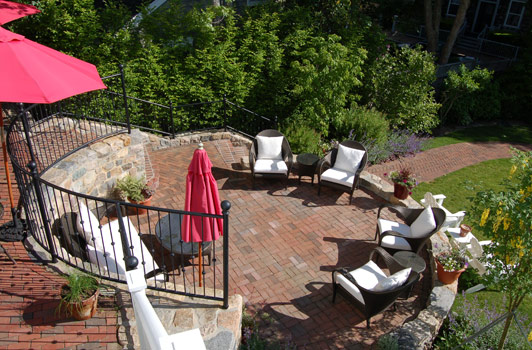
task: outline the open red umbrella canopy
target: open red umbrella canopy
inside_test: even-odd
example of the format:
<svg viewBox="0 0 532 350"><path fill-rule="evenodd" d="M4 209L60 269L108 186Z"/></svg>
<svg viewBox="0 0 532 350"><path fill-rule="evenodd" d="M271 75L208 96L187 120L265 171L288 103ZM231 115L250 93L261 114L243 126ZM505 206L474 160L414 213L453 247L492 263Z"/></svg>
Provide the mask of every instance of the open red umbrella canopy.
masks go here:
<svg viewBox="0 0 532 350"><path fill-rule="evenodd" d="M4 24L19 18L29 15L35 14L41 11L35 7L30 5L3 0L0 0L0 25Z"/></svg>
<svg viewBox="0 0 532 350"><path fill-rule="evenodd" d="M85 92L106 88L101 79L95 66L91 64L67 55L27 39L23 36L9 31L0 27L0 102L51 103Z"/></svg>
<svg viewBox="0 0 532 350"><path fill-rule="evenodd" d="M222 213L217 184L211 172L212 164L205 149L196 149L188 169L186 185L185 211L221 215ZM223 219L203 218L196 216L192 217L185 214L182 226L182 239L186 242L202 242L217 240L222 233Z"/></svg>

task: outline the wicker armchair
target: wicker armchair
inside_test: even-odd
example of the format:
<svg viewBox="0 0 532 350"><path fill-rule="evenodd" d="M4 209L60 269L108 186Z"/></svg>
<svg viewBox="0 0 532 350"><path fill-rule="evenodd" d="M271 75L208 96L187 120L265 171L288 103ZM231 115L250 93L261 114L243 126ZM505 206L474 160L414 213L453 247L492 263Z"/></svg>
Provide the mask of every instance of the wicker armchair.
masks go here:
<svg viewBox="0 0 532 350"><path fill-rule="evenodd" d="M383 205L379 207L377 217L377 225L375 239L378 239L378 244L389 252L393 252L403 250L412 251L418 254L423 246L425 245L432 235L440 230L445 221L446 215L442 209L436 208L427 208L423 209L402 207L390 205ZM400 223L393 221L380 218L381 213L384 208L395 211L404 219L404 223ZM430 224L427 218L432 211L433 219Z"/></svg>
<svg viewBox="0 0 532 350"><path fill-rule="evenodd" d="M360 174L366 165L367 161L367 152L365 148L361 143L355 141L347 140L340 143L339 147L332 150L319 162L318 181L318 195L320 195L322 185L349 192L350 196L349 204L351 204L354 191L359 186ZM344 154L348 154L347 158ZM339 151L342 146L343 149Z"/></svg>
<svg viewBox="0 0 532 350"><path fill-rule="evenodd" d="M376 247L371 253L368 263L356 269L346 267L337 269L332 272L333 294L332 302L334 303L338 291L347 297L364 313L367 328L370 328L370 319L394 304L397 298L409 292L414 283L418 281L420 274L409 268L407 270L402 266L382 248ZM376 252L385 263L390 272L390 276L388 276L371 260ZM386 283L393 280L392 284ZM380 283L381 287L377 288Z"/></svg>
<svg viewBox="0 0 532 350"><path fill-rule="evenodd" d="M252 175L253 187L255 186L255 178L258 177L281 179L285 181L285 188L287 187L289 175L293 164L293 156L288 141L283 134L276 130L269 129L259 132L254 139L249 151L249 163ZM277 142L277 137L282 137L282 142Z"/></svg>

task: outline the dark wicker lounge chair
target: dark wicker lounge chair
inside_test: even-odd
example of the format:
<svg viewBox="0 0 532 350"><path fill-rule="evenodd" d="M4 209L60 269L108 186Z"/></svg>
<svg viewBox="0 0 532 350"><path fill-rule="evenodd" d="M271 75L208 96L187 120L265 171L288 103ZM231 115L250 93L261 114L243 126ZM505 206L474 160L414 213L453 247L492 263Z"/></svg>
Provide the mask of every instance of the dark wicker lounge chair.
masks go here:
<svg viewBox="0 0 532 350"><path fill-rule="evenodd" d="M283 134L276 130L270 129L259 132L254 139L249 151L249 163L252 175L253 187L255 186L255 177L261 177L285 180L285 188L287 187L289 175L293 164L293 156L288 142L286 138ZM269 145L274 148L280 147L280 152L273 152L278 154L272 156L272 149L262 150L260 149L261 145ZM277 138L282 136L282 142L269 142L268 138ZM260 158L261 154L266 154L265 158Z"/></svg>
<svg viewBox="0 0 532 350"><path fill-rule="evenodd" d="M357 306L364 314L367 328L370 328L370 320L374 315L378 314L394 304L397 298L404 294L408 294L411 288L419 279L420 275L412 269L406 270L382 248L376 247L371 254L368 263L356 269L346 267L337 269L332 273L333 293L333 304L335 301L337 292L339 291ZM377 291L372 288L367 288L368 283L368 279L363 276L374 272L375 278L381 280L388 277L372 260L375 253L379 253L379 257L383 259L392 276L394 274L402 275L403 281L398 283L386 290Z"/></svg>
<svg viewBox="0 0 532 350"><path fill-rule="evenodd" d="M425 209L411 208L389 205L382 205L378 210L375 240L378 238L378 244L389 252L393 252L401 250L408 250L419 254L421 249L428 241L433 234L439 231L445 221L446 215L442 209L436 208L431 208L434 217L435 227L430 227L420 234L415 234L411 233L411 227ZM395 211L404 219L404 223L400 223L380 218L381 213L384 208Z"/></svg>
<svg viewBox="0 0 532 350"><path fill-rule="evenodd" d="M354 190L358 187L360 179L360 174L365 167L367 162L367 152L365 148L361 143L355 141L347 140L340 143L339 147L332 150L319 162L318 177L318 195L320 195L322 185L349 192L350 194L350 199L349 203L351 204ZM345 160L342 161L343 165L337 164L340 145L352 150L363 151L363 155L358 158L359 164L355 164L356 160L350 164L351 168L344 166ZM359 156L360 156L361 152L354 152Z"/></svg>

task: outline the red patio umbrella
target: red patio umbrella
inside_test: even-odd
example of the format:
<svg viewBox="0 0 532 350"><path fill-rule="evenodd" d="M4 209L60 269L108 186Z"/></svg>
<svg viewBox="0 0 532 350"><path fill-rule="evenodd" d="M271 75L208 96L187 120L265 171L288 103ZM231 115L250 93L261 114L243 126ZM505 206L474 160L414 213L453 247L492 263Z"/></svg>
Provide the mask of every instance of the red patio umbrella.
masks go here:
<svg viewBox="0 0 532 350"><path fill-rule="evenodd" d="M19 18L29 15L35 14L41 12L35 6L3 0L0 0L0 25L4 24Z"/></svg>
<svg viewBox="0 0 532 350"><path fill-rule="evenodd" d="M212 164L201 142L199 148L194 151L193 157L188 169L186 185L185 211L220 215L222 214L217 184L212 174ZM185 215L182 225L182 239L186 242L200 242L198 251L199 261L199 286L202 286L202 246L201 242L206 242L216 240L222 235L223 223L222 219L217 219L204 217Z"/></svg>
<svg viewBox="0 0 532 350"><path fill-rule="evenodd" d="M0 26L0 111L2 111L1 102L48 103L53 103L71 96L94 90L106 88L101 79L95 66L91 64L67 55L27 39L23 36L9 31ZM5 166L12 212L14 215L14 205L11 187L3 134L3 113L0 113L0 124Z"/></svg>

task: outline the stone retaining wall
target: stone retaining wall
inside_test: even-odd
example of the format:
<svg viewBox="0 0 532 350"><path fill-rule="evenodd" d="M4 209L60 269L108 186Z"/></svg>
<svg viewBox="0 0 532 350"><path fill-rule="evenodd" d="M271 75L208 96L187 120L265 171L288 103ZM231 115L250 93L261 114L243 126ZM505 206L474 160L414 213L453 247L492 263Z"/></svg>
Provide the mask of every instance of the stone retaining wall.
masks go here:
<svg viewBox="0 0 532 350"><path fill-rule="evenodd" d="M148 138L142 133L137 130L130 135L122 134L103 139L77 151L61 161L43 174L42 178L61 187L80 193L103 198L109 198L117 179L121 178L128 174L135 176L146 176L146 168L144 144L149 142Z"/></svg>

